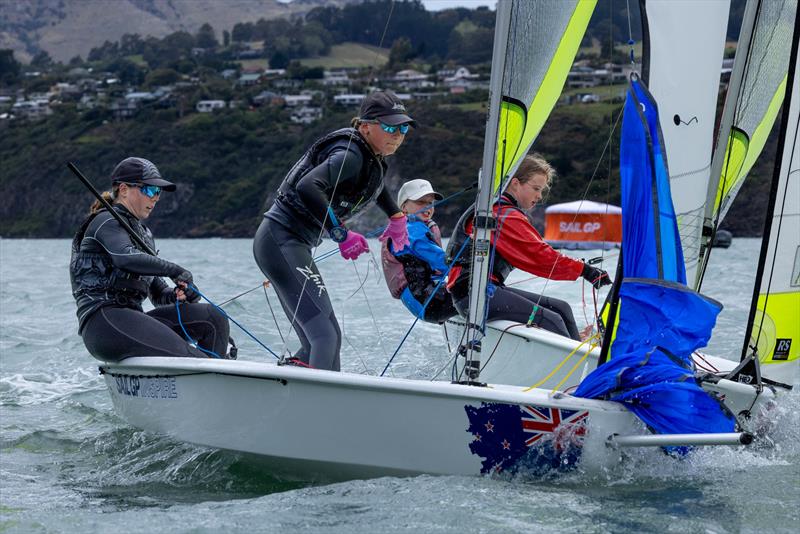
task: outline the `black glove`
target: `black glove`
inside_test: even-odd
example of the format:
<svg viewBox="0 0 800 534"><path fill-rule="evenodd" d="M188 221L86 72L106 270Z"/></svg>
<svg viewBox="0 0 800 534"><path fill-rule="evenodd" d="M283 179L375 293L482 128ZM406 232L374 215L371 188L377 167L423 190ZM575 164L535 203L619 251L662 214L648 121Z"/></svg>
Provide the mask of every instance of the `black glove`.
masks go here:
<svg viewBox="0 0 800 534"><path fill-rule="evenodd" d="M183 271L176 275L171 278L174 283L179 286L186 286L187 289L188 286L193 284L193 278L192 273L187 270L183 270Z"/></svg>
<svg viewBox="0 0 800 534"><path fill-rule="evenodd" d="M201 297L198 293L188 286L183 289L185 297L187 302L192 303L196 303L200 301Z"/></svg>
<svg viewBox="0 0 800 534"><path fill-rule="evenodd" d="M583 270L581 275L584 279L592 284L595 289L599 289L604 286L612 283L607 272L601 269L596 268L584 262Z"/></svg>

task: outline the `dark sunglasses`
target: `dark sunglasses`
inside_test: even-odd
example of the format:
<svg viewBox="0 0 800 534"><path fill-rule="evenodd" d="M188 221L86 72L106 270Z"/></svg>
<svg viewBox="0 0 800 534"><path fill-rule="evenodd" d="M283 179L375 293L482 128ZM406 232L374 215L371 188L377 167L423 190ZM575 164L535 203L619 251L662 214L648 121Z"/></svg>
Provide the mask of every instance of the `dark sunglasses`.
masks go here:
<svg viewBox="0 0 800 534"><path fill-rule="evenodd" d="M148 185L132 184L128 183L127 185L130 187L134 187L139 189L143 194L149 198L152 198L161 193L162 189L161 187L152 185Z"/></svg>

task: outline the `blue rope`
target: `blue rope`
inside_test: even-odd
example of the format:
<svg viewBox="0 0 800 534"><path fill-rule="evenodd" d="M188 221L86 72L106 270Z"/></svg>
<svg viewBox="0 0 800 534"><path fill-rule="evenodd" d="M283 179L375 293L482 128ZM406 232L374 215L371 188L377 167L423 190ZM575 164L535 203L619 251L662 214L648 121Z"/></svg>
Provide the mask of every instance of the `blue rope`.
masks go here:
<svg viewBox="0 0 800 534"><path fill-rule="evenodd" d="M175 304L177 315L178 322L187 340L191 346L198 349L203 352L208 354L215 358L222 359L222 357L216 353L210 350L205 349L200 346L197 341L192 338L186 329L182 321L180 309L180 301L176 299Z"/></svg>
<svg viewBox="0 0 800 534"><path fill-rule="evenodd" d="M453 260L448 267L447 271L442 276L442 277L426 300L422 308L418 313L417 316L408 330L400 342L397 348L387 363L380 376L384 376L389 367L420 318L424 316L425 310L438 291L447 276L455 263L460 257L471 238L467 237Z"/></svg>
<svg viewBox="0 0 800 534"><path fill-rule="evenodd" d="M276 358L281 359L278 355L268 347L228 314L219 306L213 302L205 295L201 292L196 287L191 284L187 286L204 299L238 327L251 338Z"/></svg>

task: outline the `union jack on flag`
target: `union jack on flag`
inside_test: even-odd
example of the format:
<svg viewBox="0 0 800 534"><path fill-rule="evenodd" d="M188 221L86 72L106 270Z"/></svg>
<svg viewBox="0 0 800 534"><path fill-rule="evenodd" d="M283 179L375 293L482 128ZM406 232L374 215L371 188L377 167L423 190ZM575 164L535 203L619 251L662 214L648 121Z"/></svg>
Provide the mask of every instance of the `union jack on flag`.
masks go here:
<svg viewBox="0 0 800 534"><path fill-rule="evenodd" d="M466 405L465 409L470 422L467 431L473 436L469 446L471 452L483 458L481 472L486 473L515 469L520 460L526 469L536 468L544 471L574 465L580 453L588 412L534 406L483 402L480 407Z"/></svg>
<svg viewBox="0 0 800 534"><path fill-rule="evenodd" d="M585 431L584 421L589 413L553 408L529 406L520 406L523 413L521 420L523 431L526 436L525 444L529 448L548 434L553 434L554 442L558 446L560 434L564 433L572 435L584 435Z"/></svg>

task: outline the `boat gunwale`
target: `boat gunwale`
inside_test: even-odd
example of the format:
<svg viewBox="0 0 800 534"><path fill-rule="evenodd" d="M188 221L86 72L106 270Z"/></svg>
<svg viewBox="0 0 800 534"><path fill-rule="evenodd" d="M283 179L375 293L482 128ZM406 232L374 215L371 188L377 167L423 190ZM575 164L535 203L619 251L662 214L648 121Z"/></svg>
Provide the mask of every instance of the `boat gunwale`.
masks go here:
<svg viewBox="0 0 800 534"><path fill-rule="evenodd" d="M527 392L524 387L490 383L487 387L481 387L425 380L375 376L304 368L292 366L279 366L271 362L264 362L181 358L177 357L132 357L119 362L103 362L100 366L101 373L117 374L151 375L160 377L196 374L213 374L278 381L284 384L299 382L361 390L386 391L402 394L422 394L433 397L455 398L473 402L477 401L532 405L545 405L560 409L612 412L628 412L626 408L618 403L607 401L574 397L566 393L536 388Z"/></svg>

